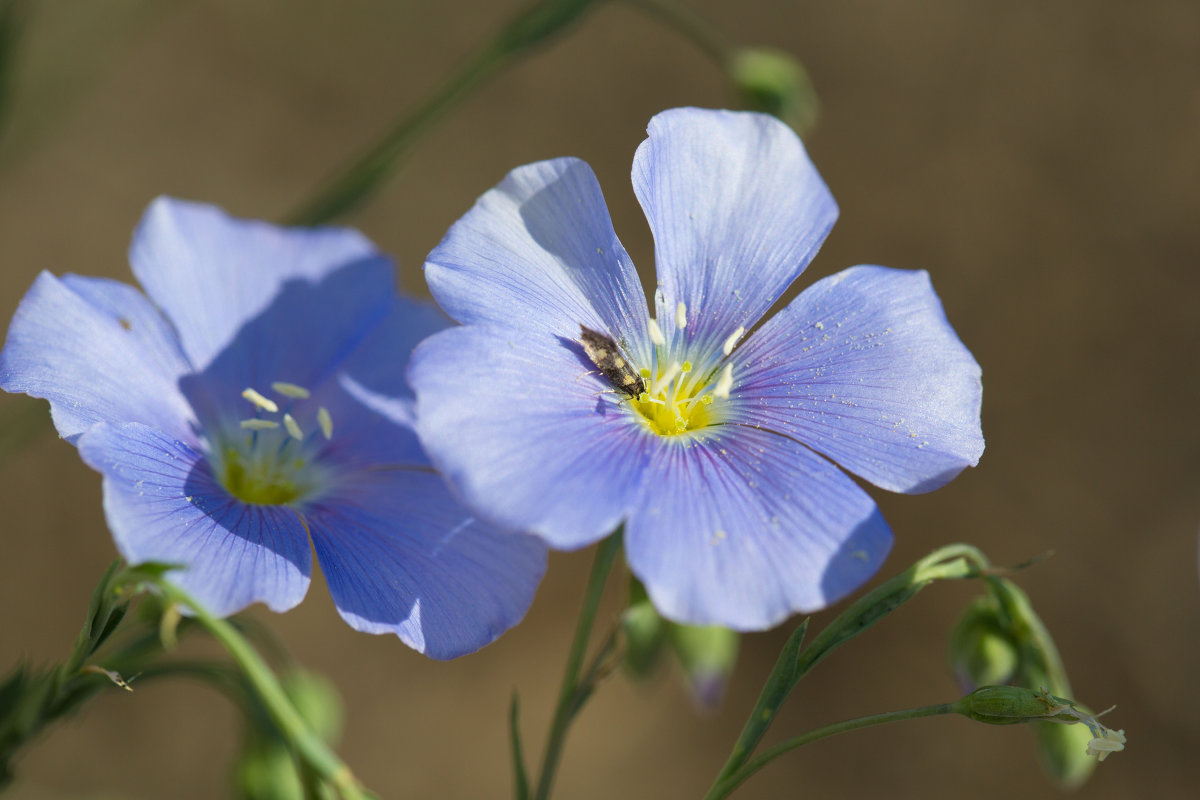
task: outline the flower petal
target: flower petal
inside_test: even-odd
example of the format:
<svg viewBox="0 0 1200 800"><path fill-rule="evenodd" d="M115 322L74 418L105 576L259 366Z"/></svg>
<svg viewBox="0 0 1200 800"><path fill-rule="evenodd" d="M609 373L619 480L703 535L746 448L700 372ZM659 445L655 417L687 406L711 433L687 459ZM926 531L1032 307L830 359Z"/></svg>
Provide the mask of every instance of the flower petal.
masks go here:
<svg viewBox="0 0 1200 800"><path fill-rule="evenodd" d="M674 313L679 302L686 304L688 332L697 352L711 355L738 326L750 329L809 263L837 219L837 205L809 159L798 137L785 124L765 114L682 108L661 112L650 121L647 139L638 147L633 166L633 186L654 234L658 281L663 305L655 313L669 341L675 328Z"/></svg>
<svg viewBox="0 0 1200 800"><path fill-rule="evenodd" d="M646 438L631 416L618 406L619 396L593 371L576 343L541 333L474 325L446 330L424 341L413 353L408 376L417 397L417 430L429 456L470 509L505 528L533 532L556 548L573 549L601 539L620 523L636 497L647 457Z"/></svg>
<svg viewBox="0 0 1200 800"><path fill-rule="evenodd" d="M879 487L913 494L939 488L980 458L984 445L980 423L981 392L980 368L948 322L927 273L860 265L817 282L761 327L734 356L738 417L741 421L789 434Z"/></svg>
<svg viewBox="0 0 1200 800"><path fill-rule="evenodd" d="M456 222L426 261L425 274L433 296L450 316L463 324L490 323L577 337L580 323L607 332L633 346L646 342L647 310L642 286L631 261L615 233L600 188L590 167L578 159L562 158L528 165L515 169L497 186L483 195L469 212Z"/></svg>
<svg viewBox="0 0 1200 800"><path fill-rule="evenodd" d="M11 392L21 392L49 400L56 429L71 442L97 422L141 422L166 431L178 438L195 441L188 424L192 414L176 383L190 368L172 331L151 303L133 287L115 281L69 276L60 279L43 271L26 294L12 320L0 362L0 386Z"/></svg>
<svg viewBox="0 0 1200 800"><path fill-rule="evenodd" d="M307 355L308 348L326 341L330 350L346 342L329 338L328 319L356 321L358 317L380 318L394 290L393 268L361 233L343 228L287 229L263 222L237 219L212 206L160 197L149 206L135 234L130 254L133 271L148 294L176 326L185 351L197 369L205 370L245 324L273 306L272 322L282 326L271 341L291 351ZM351 286L340 285L340 296L323 301L309 289L351 264L356 266ZM267 379L300 382L298 377L274 376ZM309 362L318 362L325 348L308 356Z"/></svg>
<svg viewBox="0 0 1200 800"><path fill-rule="evenodd" d="M348 482L337 496L313 505L305 513L318 557L339 613L354 629L372 633L394 633L409 646L435 659L450 659L480 649L523 618L546 567L546 547L534 537L500 531L471 517L451 496L441 478L431 472L404 470L363 474Z"/></svg>
<svg viewBox="0 0 1200 800"><path fill-rule="evenodd" d="M315 281L288 281L269 305L241 327L229 345L216 355L204 371L184 379L181 386L205 428L252 416L256 408L241 395L247 386L286 404L287 400L271 390L275 382L293 383L313 392L335 377L338 369L390 314L397 297L389 281L382 286L379 277L392 274L390 266L380 260L347 265Z"/></svg>
<svg viewBox="0 0 1200 800"><path fill-rule="evenodd" d="M819 610L857 588L876 572L890 549L891 533L873 501L846 475L793 440L764 431L729 424L715 429L703 441L664 441L647 473L646 492L627 524L625 541L631 569L645 585L656 608L666 617L689 624L717 624L739 630L760 630L772 627L794 612Z"/></svg>
<svg viewBox="0 0 1200 800"><path fill-rule="evenodd" d="M335 424L336 440L344 443L346 449L368 463L391 464L429 464L413 436L415 399L404 377L411 351L422 339L452 324L434 305L398 296L390 313L336 370L334 376L314 396L314 402L327 407ZM384 428L403 428L406 443L399 446Z"/></svg>
<svg viewBox="0 0 1200 800"><path fill-rule="evenodd" d="M170 577L214 613L223 616L238 612L254 602L263 602L276 612L292 608L303 598L311 578L311 556L307 535L294 511L281 506L246 505L234 499L216 482L204 458L190 446L144 425L133 423L121 425L99 424L78 439L79 453L86 463L104 475L104 505L108 523L119 551L132 564L150 561L179 564L185 566Z"/></svg>

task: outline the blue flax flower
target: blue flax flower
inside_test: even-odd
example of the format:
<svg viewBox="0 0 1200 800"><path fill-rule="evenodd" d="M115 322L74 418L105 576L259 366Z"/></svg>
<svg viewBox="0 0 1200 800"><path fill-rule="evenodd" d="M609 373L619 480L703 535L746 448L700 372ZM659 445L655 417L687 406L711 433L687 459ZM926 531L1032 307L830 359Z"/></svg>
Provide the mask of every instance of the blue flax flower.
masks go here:
<svg viewBox="0 0 1200 800"><path fill-rule="evenodd" d="M807 265L836 220L837 206L790 128L765 115L678 108L655 116L634 159L633 185L654 235L657 273L652 319L634 266L614 232L595 176L584 162L564 157L515 169L454 225L424 265L428 283L441 308L463 325L434 335L413 352L408 377L417 397L417 430L431 457L469 507L502 526L531 531L558 549L594 543L623 522L628 562L662 613L675 620L750 630L770 627L795 611L818 610L861 585L883 563L892 537L873 500L833 463L878 486L898 492L926 492L946 483L982 455L980 368L948 323L926 273L860 265L819 281L767 321L760 319Z"/></svg>
<svg viewBox="0 0 1200 800"><path fill-rule="evenodd" d="M258 601L279 612L295 606L308 591L314 547L336 605L346 622L360 631L396 633L407 645L438 659L473 652L522 618L545 567L545 546L532 537L500 532L463 511L431 467L412 430L412 398L403 381L403 364L415 341L445 325L437 311L396 295L392 265L362 235L347 229L290 230L231 218L213 207L160 198L151 205L133 239L131 265L146 294L118 281L42 272L17 309L0 361L0 387L48 399L55 426L103 476L104 509L119 551L130 562L158 561L184 565L172 578L217 614L228 615Z"/></svg>

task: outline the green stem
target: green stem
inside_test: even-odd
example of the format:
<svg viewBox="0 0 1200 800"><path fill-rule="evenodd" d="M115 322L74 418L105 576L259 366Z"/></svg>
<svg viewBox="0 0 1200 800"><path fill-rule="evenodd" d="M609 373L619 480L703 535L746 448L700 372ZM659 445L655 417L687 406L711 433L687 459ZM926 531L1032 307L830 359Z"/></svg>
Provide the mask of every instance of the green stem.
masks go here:
<svg viewBox="0 0 1200 800"><path fill-rule="evenodd" d="M579 678L589 639L605 584L621 546L623 530L619 528L599 545L587 586L573 642L569 653L555 713L548 737L542 763L542 767L535 795L535 800L548 800L569 725L579 708L578 698L581 690L588 691L589 687Z"/></svg>
<svg viewBox="0 0 1200 800"><path fill-rule="evenodd" d="M705 796L704 800L719 800L726 797L739 785L771 761L783 754L806 744L838 734L898 721L958 713L956 704L945 703L911 709L883 713L839 722L784 741L750 760L730 776L718 779Z"/></svg>
<svg viewBox="0 0 1200 800"><path fill-rule="evenodd" d="M682 35L703 51L722 67L726 65L737 46L732 40L716 27L691 11L669 0L624 0L627 4L639 9Z"/></svg>
<svg viewBox="0 0 1200 800"><path fill-rule="evenodd" d="M449 111L481 84L525 51L544 41L567 25L593 4L594 0L541 0L517 15L494 38L447 78L423 104L400 118L382 139L350 165L313 198L285 218L289 224L310 226L323 224L353 208L379 186L409 147Z"/></svg>
<svg viewBox="0 0 1200 800"><path fill-rule="evenodd" d="M268 666L231 623L214 616L186 592L168 581L158 578L153 582L170 601L182 604L190 610L195 620L226 648L242 671L283 735L309 765L347 800L365 800L368 796L359 785L350 769L303 720Z"/></svg>

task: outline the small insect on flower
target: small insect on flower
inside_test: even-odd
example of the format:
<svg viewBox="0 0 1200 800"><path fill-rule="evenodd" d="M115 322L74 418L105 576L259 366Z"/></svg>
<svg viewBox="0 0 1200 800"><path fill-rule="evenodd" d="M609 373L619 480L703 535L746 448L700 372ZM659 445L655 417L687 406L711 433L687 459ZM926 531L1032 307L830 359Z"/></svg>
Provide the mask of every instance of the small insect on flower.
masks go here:
<svg viewBox="0 0 1200 800"><path fill-rule="evenodd" d="M616 389L624 392L632 398L637 398L646 391L644 379L634 371L616 343L611 337L580 324L580 341L587 356Z"/></svg>

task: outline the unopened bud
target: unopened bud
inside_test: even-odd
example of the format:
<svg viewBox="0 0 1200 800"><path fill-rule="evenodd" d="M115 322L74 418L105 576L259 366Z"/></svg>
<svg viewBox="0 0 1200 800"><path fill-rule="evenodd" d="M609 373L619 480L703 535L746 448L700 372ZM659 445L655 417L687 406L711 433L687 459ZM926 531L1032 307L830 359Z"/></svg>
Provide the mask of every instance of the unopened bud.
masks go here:
<svg viewBox="0 0 1200 800"><path fill-rule="evenodd" d="M671 623L670 628L670 642L674 652L684 670L693 699L700 708L707 710L714 709L720 704L736 662L739 646L739 635L734 631L718 626L692 626Z"/></svg>
<svg viewBox="0 0 1200 800"><path fill-rule="evenodd" d="M1007 630L995 601L989 597L981 597L973 601L951 633L949 643L949 660L951 669L963 692L969 692L981 686L1004 684L1011 681L1019 665L1018 649Z"/></svg>
<svg viewBox="0 0 1200 800"><path fill-rule="evenodd" d="M620 623L625 645L623 659L624 666L635 677L645 677L651 672L659 660L665 641L667 624L659 615L647 597L633 602L622 614Z"/></svg>
<svg viewBox="0 0 1200 800"><path fill-rule="evenodd" d="M796 59L786 52L765 48L743 48L732 57L727 67L728 74L743 103L747 108L772 114L793 127L802 136L815 125L818 105L815 91L806 71Z"/></svg>

